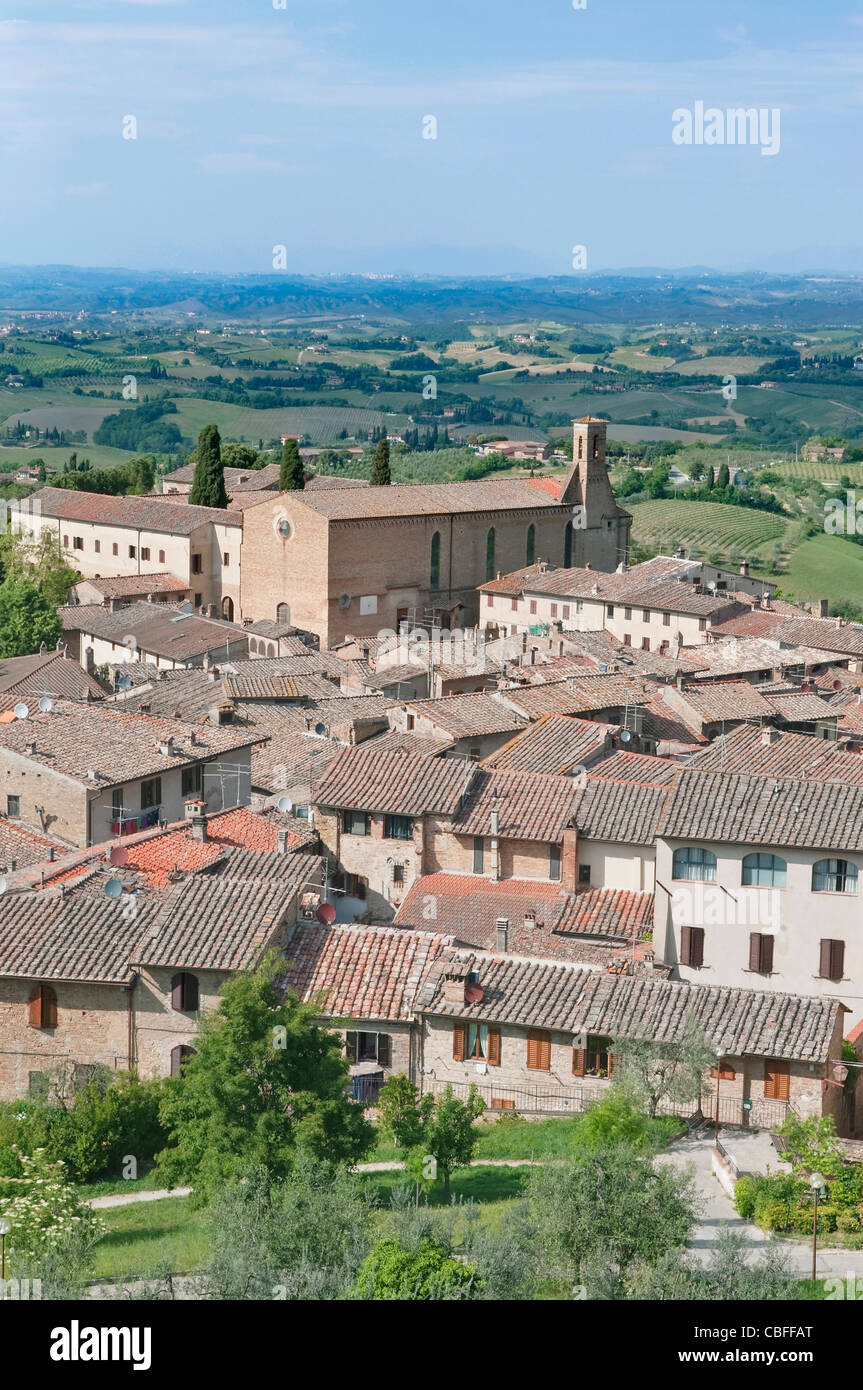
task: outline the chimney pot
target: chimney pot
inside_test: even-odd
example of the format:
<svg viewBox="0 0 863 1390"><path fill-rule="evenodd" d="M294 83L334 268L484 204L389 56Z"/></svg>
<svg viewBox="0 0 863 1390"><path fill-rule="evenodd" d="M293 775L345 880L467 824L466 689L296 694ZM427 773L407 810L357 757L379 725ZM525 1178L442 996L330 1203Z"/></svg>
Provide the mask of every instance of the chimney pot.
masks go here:
<svg viewBox="0 0 863 1390"><path fill-rule="evenodd" d="M508 937L509 923L508 919L502 918L496 919L496 951L501 954L506 953L508 946Z"/></svg>
<svg viewBox="0 0 863 1390"><path fill-rule="evenodd" d="M279 828L277 834L277 851L280 856L287 856L287 848L288 830L285 828Z"/></svg>

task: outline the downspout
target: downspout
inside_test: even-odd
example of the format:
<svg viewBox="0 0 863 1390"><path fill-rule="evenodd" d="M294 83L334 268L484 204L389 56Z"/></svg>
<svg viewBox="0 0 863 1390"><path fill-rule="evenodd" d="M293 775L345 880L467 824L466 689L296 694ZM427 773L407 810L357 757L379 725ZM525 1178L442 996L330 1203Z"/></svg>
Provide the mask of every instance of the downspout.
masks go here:
<svg viewBox="0 0 863 1390"><path fill-rule="evenodd" d="M138 979L138 972L133 972L129 982L125 987L127 995L127 1022L128 1026L127 1041L127 1066L131 1073L135 1067L135 1032L134 993Z"/></svg>
<svg viewBox="0 0 863 1390"><path fill-rule="evenodd" d="M491 811L491 880L497 883L500 879L499 852L499 811L496 809Z"/></svg>

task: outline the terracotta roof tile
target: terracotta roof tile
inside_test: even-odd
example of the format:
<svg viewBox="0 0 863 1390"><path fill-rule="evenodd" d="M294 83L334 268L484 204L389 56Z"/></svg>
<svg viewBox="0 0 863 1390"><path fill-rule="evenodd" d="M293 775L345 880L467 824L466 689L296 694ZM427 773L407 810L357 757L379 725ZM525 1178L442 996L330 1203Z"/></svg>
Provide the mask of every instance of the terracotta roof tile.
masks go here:
<svg viewBox="0 0 863 1390"><path fill-rule="evenodd" d="M327 1016L369 1020L396 1021L410 1018L414 999L429 963L437 958L447 939L438 933L398 930L393 928L352 926L323 927L299 922L294 929L285 950L289 963L284 983L306 1001L322 995L321 1007Z"/></svg>

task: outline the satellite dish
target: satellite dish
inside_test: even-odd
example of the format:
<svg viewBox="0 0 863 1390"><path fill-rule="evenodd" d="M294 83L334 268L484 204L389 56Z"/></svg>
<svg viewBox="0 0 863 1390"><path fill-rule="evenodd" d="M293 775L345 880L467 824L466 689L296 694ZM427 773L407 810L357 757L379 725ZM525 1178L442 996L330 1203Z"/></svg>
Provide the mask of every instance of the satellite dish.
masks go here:
<svg viewBox="0 0 863 1390"><path fill-rule="evenodd" d="M466 1003L477 1004L483 1000L483 989L477 984L470 984L465 987L464 995Z"/></svg>
<svg viewBox="0 0 863 1390"><path fill-rule="evenodd" d="M113 866L124 867L128 862L128 852L126 848L121 846L115 846L110 850L109 861Z"/></svg>
<svg viewBox="0 0 863 1390"><path fill-rule="evenodd" d="M332 903L321 903L316 912L317 920L323 925L329 926L334 923L336 916L336 910Z"/></svg>
<svg viewBox="0 0 863 1390"><path fill-rule="evenodd" d="M627 730L623 730L621 734L621 738L622 742L629 742L631 739L631 733Z"/></svg>
<svg viewBox="0 0 863 1390"><path fill-rule="evenodd" d="M41 697L38 702L38 708L41 713L49 713L53 707L53 701L48 697Z"/></svg>
<svg viewBox="0 0 863 1390"><path fill-rule="evenodd" d="M123 890L123 886L120 880L112 878L106 882L104 890L106 897L113 900L119 898L122 894Z"/></svg>
<svg viewBox="0 0 863 1390"><path fill-rule="evenodd" d="M293 801L287 796L281 796L277 803L277 809L281 812L285 813L290 812L293 808Z"/></svg>
<svg viewBox="0 0 863 1390"><path fill-rule="evenodd" d="M319 723L315 725L314 733L320 736L324 736L326 733L326 727L323 723Z"/></svg>
<svg viewBox="0 0 863 1390"><path fill-rule="evenodd" d="M351 595L344 593L338 597L338 605L343 611L349 609L351 602Z"/></svg>
<svg viewBox="0 0 863 1390"><path fill-rule="evenodd" d="M13 711L15 718L22 720L28 719L29 713L29 709L26 703L19 703L14 706L14 711Z"/></svg>

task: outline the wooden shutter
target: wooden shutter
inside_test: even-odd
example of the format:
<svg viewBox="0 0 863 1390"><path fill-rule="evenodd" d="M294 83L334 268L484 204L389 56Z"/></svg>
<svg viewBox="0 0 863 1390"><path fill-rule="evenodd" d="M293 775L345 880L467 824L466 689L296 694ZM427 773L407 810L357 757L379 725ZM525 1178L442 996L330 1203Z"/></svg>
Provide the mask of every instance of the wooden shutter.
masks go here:
<svg viewBox="0 0 863 1390"><path fill-rule="evenodd" d="M533 1029L528 1031L527 1040L527 1058L526 1065L530 1069L550 1070L551 1043L550 1034L544 1030Z"/></svg>
<svg viewBox="0 0 863 1390"><path fill-rule="evenodd" d="M614 1057L609 1047L608 1056L608 1064L607 1075L609 1079L612 1077L614 1068Z"/></svg>
<svg viewBox="0 0 863 1390"><path fill-rule="evenodd" d="M391 1040L390 1035L381 1032L378 1036L378 1041L377 1058L379 1066L388 1068L391 1064Z"/></svg>
<svg viewBox="0 0 863 1390"><path fill-rule="evenodd" d="M348 1031L345 1036L346 1052L348 1063L356 1063L358 1058L358 1036L356 1031Z"/></svg>
<svg viewBox="0 0 863 1390"><path fill-rule="evenodd" d="M704 951L704 928L689 926L682 926L681 931L681 964L692 967L698 968L703 965Z"/></svg>
<svg viewBox="0 0 863 1390"><path fill-rule="evenodd" d="M788 1101L790 1089L790 1064L785 1061L766 1061L765 1066L764 1097Z"/></svg>
<svg viewBox="0 0 863 1390"><path fill-rule="evenodd" d="M186 1062L194 1055L195 1049L188 1045L178 1045L171 1050L170 1059L170 1075L175 1076L181 1073Z"/></svg>
<svg viewBox="0 0 863 1390"><path fill-rule="evenodd" d="M199 994L198 981L196 976L184 971L182 988L183 998L183 1009L186 1011L193 1011L197 1010L199 1001Z"/></svg>
<svg viewBox="0 0 863 1390"><path fill-rule="evenodd" d="M574 1075L585 1076L585 1048L573 1047L573 1056L572 1071Z"/></svg>
<svg viewBox="0 0 863 1390"><path fill-rule="evenodd" d="M773 970L774 947L774 937L762 934L761 939L761 963L760 968L762 973L769 973Z"/></svg>
<svg viewBox="0 0 863 1390"><path fill-rule="evenodd" d="M33 989L30 994L29 999L28 1022L29 1026L38 1028L42 1027L42 987L37 985Z"/></svg>
<svg viewBox="0 0 863 1390"><path fill-rule="evenodd" d="M843 978L844 970L844 954L845 944L843 940L829 939L822 939L820 943L820 977L834 981L838 981Z"/></svg>
<svg viewBox="0 0 863 1390"><path fill-rule="evenodd" d="M750 933L749 944L749 970L756 972L760 972L762 968L761 962L762 958L761 948L762 938L760 933Z"/></svg>
<svg viewBox="0 0 863 1390"><path fill-rule="evenodd" d="M57 1004L56 993L52 987L45 985L42 989L42 1028L55 1028L57 1024Z"/></svg>
<svg viewBox="0 0 863 1390"><path fill-rule="evenodd" d="M456 1022L453 1027L453 1059L461 1061L465 1059L465 1027L464 1023Z"/></svg>
<svg viewBox="0 0 863 1390"><path fill-rule="evenodd" d="M820 956L819 973L822 978L831 978L831 963L833 942L827 938L820 941Z"/></svg>
<svg viewBox="0 0 863 1390"><path fill-rule="evenodd" d="M183 1011L183 976L182 972L178 972L172 977L171 986L171 1006L174 1011Z"/></svg>
<svg viewBox="0 0 863 1390"><path fill-rule="evenodd" d="M719 1080L734 1080L736 1075L733 1067L731 1067L727 1061L720 1061L718 1065L713 1065L710 1069L710 1074L711 1078L716 1079L718 1074Z"/></svg>
<svg viewBox="0 0 863 1390"><path fill-rule="evenodd" d="M487 1059L489 1065L500 1066L501 1050L501 1038L500 1029L489 1027L488 1032L488 1046L487 1050L488 1054Z"/></svg>

